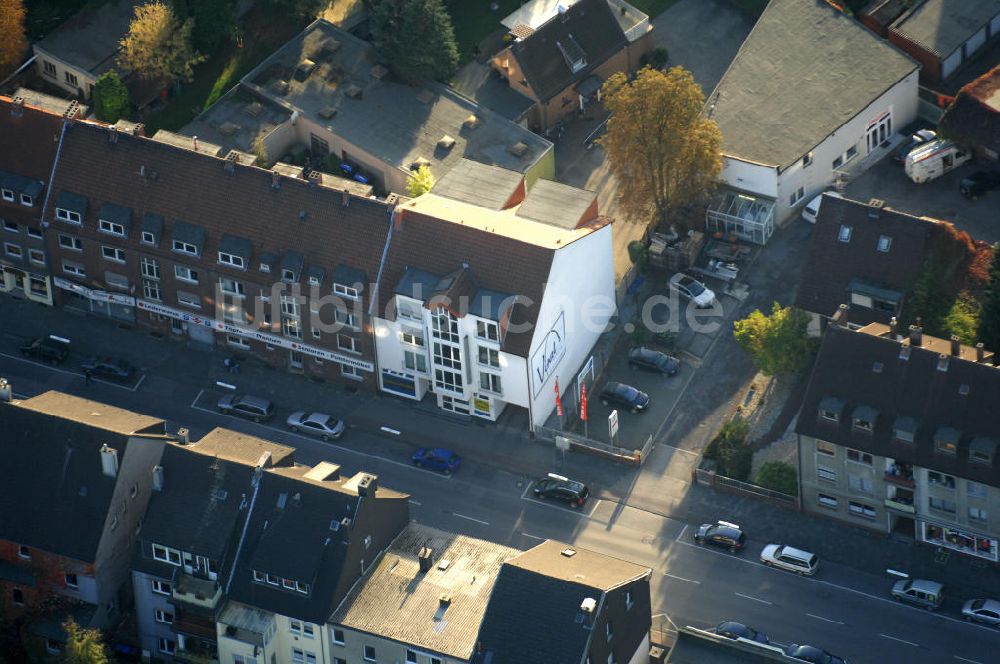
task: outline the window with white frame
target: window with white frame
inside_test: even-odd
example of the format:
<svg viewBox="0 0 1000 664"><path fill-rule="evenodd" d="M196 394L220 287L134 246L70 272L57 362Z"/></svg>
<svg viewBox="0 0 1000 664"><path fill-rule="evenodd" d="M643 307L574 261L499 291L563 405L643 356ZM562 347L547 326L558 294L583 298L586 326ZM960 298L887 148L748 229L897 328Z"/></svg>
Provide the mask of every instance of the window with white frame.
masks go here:
<svg viewBox="0 0 1000 664"><path fill-rule="evenodd" d="M149 245L157 245L155 233L149 231L141 231L141 243Z"/></svg>
<svg viewBox="0 0 1000 664"><path fill-rule="evenodd" d="M423 373L427 373L427 361L424 353L404 350L404 367L409 370Z"/></svg>
<svg viewBox="0 0 1000 664"><path fill-rule="evenodd" d="M432 323L432 335L436 338L457 343L460 341L458 330L458 321L448 310L443 307L439 307L433 313L431 317Z"/></svg>
<svg viewBox="0 0 1000 664"><path fill-rule="evenodd" d="M480 364L497 368L500 368L499 351L495 349L482 346L478 346L478 360Z"/></svg>
<svg viewBox="0 0 1000 664"><path fill-rule="evenodd" d="M477 337L481 339L485 339L490 341L499 342L499 328L498 324L492 321L478 320L477 323Z"/></svg>
<svg viewBox="0 0 1000 664"><path fill-rule="evenodd" d="M48 654L57 655L61 654L63 650L63 645L59 642L55 640L51 639L46 639L46 651Z"/></svg>
<svg viewBox="0 0 1000 664"><path fill-rule="evenodd" d="M357 289L353 287L337 283L333 283L333 292L337 295L349 299L358 299L359 293Z"/></svg>
<svg viewBox="0 0 1000 664"><path fill-rule="evenodd" d="M877 250L884 253L889 251L892 243L892 239L890 236L882 235L879 238L877 245Z"/></svg>
<svg viewBox="0 0 1000 664"><path fill-rule="evenodd" d="M3 219L3 229L8 232L16 233L20 233L20 226L15 222L9 220Z"/></svg>
<svg viewBox="0 0 1000 664"><path fill-rule="evenodd" d="M286 336L298 339L302 338L300 321L295 318L282 317L282 333Z"/></svg>
<svg viewBox="0 0 1000 664"><path fill-rule="evenodd" d="M480 388L485 391L497 394L502 394L501 377L496 374L485 372L480 372Z"/></svg>
<svg viewBox="0 0 1000 664"><path fill-rule="evenodd" d="M291 269L286 268L282 268L281 275L282 281L289 282L293 282L297 281L297 276L295 271Z"/></svg>
<svg viewBox="0 0 1000 664"><path fill-rule="evenodd" d="M462 367L461 354L460 349L456 346L438 342L434 342L433 347L433 358L434 364L440 366L461 371Z"/></svg>
<svg viewBox="0 0 1000 664"><path fill-rule="evenodd" d="M802 161L802 165L804 168L809 166L813 163L814 153L811 151L803 156Z"/></svg>
<svg viewBox="0 0 1000 664"><path fill-rule="evenodd" d="M171 613L164 611L160 609L154 609L154 615L156 622L167 624L172 624L175 616Z"/></svg>
<svg viewBox="0 0 1000 664"><path fill-rule="evenodd" d="M981 508L969 506L968 510L969 518L970 520L984 523L988 521L988 515L986 510Z"/></svg>
<svg viewBox="0 0 1000 664"><path fill-rule="evenodd" d="M987 485L967 480L966 481L967 494L971 497L984 498L988 497L988 489Z"/></svg>
<svg viewBox="0 0 1000 664"><path fill-rule="evenodd" d="M402 343L405 343L420 347L424 347L424 339L422 331L410 331L403 329L400 334Z"/></svg>
<svg viewBox="0 0 1000 664"><path fill-rule="evenodd" d="M309 585L301 582L295 581L295 591L301 594L308 595L309 593ZM311 626L308 628L311 629Z"/></svg>
<svg viewBox="0 0 1000 664"><path fill-rule="evenodd" d="M834 470L820 466L818 466L816 470L817 472L817 479L830 482L836 482L837 478L836 473Z"/></svg>
<svg viewBox="0 0 1000 664"><path fill-rule="evenodd" d="M197 270L183 265L174 265L174 274L176 279L191 283L199 283L199 274Z"/></svg>
<svg viewBox="0 0 1000 664"><path fill-rule="evenodd" d="M157 594L170 596L172 593L172 587L170 583L155 579L151 581L151 591Z"/></svg>
<svg viewBox="0 0 1000 664"><path fill-rule="evenodd" d="M58 243L61 248L77 251L82 251L83 247L83 244L81 239L77 237L63 234L58 235Z"/></svg>
<svg viewBox="0 0 1000 664"><path fill-rule="evenodd" d="M240 302L221 304L223 318L225 322L237 325L245 325L247 322L247 313ZM219 302L216 306L220 306Z"/></svg>
<svg viewBox="0 0 1000 664"><path fill-rule="evenodd" d="M245 291L243 283L237 281L226 277L220 277L219 282L221 290L224 294L237 297L245 297Z"/></svg>
<svg viewBox="0 0 1000 664"><path fill-rule="evenodd" d="M159 262L155 259L147 257L141 257L140 262L140 270L143 277L150 279L160 279L160 271Z"/></svg>
<svg viewBox="0 0 1000 664"><path fill-rule="evenodd" d="M33 263L37 265L45 265L46 262L44 252L40 250L36 249L29 249L29 260Z"/></svg>
<svg viewBox="0 0 1000 664"><path fill-rule="evenodd" d="M29 237L36 239L43 239L43 235L40 229L35 228L30 226L26 226L26 232Z"/></svg>
<svg viewBox="0 0 1000 664"><path fill-rule="evenodd" d="M4 243L5 254L11 257L18 259L23 257L23 249L19 245L11 243Z"/></svg>
<svg viewBox="0 0 1000 664"><path fill-rule="evenodd" d="M282 581L282 586L286 589L290 590L294 590L295 586L294 580L283 578Z"/></svg>
<svg viewBox="0 0 1000 664"><path fill-rule="evenodd" d="M154 543L153 542L152 547L153 558L156 560L178 566L181 566L181 554L179 550Z"/></svg>
<svg viewBox="0 0 1000 664"><path fill-rule="evenodd" d="M120 248L104 245L102 248L102 257L106 260L114 262L123 263L125 262L125 250Z"/></svg>
<svg viewBox="0 0 1000 664"><path fill-rule="evenodd" d="M846 454L848 460L854 462L870 466L873 465L873 458L871 454L854 449L848 447Z"/></svg>
<svg viewBox="0 0 1000 664"><path fill-rule="evenodd" d="M418 660L417 659L417 654L414 650L406 649L405 654L405 662L408 664L416 664Z"/></svg>
<svg viewBox="0 0 1000 664"><path fill-rule="evenodd" d="M355 338L344 334L337 334L337 343L338 349L353 353L357 353L357 346Z"/></svg>
<svg viewBox="0 0 1000 664"><path fill-rule="evenodd" d="M281 312L283 315L297 318L300 317L300 303L297 297L293 295L282 294L280 300Z"/></svg>
<svg viewBox="0 0 1000 664"><path fill-rule="evenodd" d="M845 243L849 243L851 238L852 232L852 227L847 225L841 225L838 234L838 241Z"/></svg>
<svg viewBox="0 0 1000 664"><path fill-rule="evenodd" d="M876 515L876 509L866 504L853 501L849 501L849 513L856 516L860 516L869 519L874 519Z"/></svg>
<svg viewBox="0 0 1000 664"><path fill-rule="evenodd" d="M196 245L174 239L172 245L173 251L186 254L197 256L200 254Z"/></svg>
<svg viewBox="0 0 1000 664"><path fill-rule="evenodd" d="M16 199L13 190L7 189L2 189L0 192L2 192L2 199L5 201L12 202Z"/></svg>
<svg viewBox="0 0 1000 664"><path fill-rule="evenodd" d="M929 507L934 510L950 514L954 514L956 511L956 504L954 501L933 496L929 496L928 501Z"/></svg>
<svg viewBox="0 0 1000 664"><path fill-rule="evenodd" d="M122 237L126 237L126 231L124 225L116 222L108 221L110 220L99 219L98 230L101 232Z"/></svg>
<svg viewBox="0 0 1000 664"><path fill-rule="evenodd" d="M363 377L360 369L356 367L345 364L340 365L340 371L341 375L355 379L362 379Z"/></svg>
<svg viewBox="0 0 1000 664"><path fill-rule="evenodd" d="M74 262L63 260L62 263L62 268L65 273L80 277L85 277L86 275L85 270L83 265Z"/></svg>
<svg viewBox="0 0 1000 664"><path fill-rule="evenodd" d="M220 251L218 253L218 263L240 269L245 269L246 265L244 259L240 256L235 255Z"/></svg>
<svg viewBox="0 0 1000 664"><path fill-rule="evenodd" d="M804 188L800 187L790 195L789 202L789 206L794 206L798 204L804 197Z"/></svg>
<svg viewBox="0 0 1000 664"><path fill-rule="evenodd" d="M82 224L82 218L79 212L56 207L55 211L56 217L59 220L75 224Z"/></svg>
<svg viewBox="0 0 1000 664"><path fill-rule="evenodd" d="M162 301L162 294L160 285L157 281L143 280L143 293L144 299L158 301Z"/></svg>
<svg viewBox="0 0 1000 664"><path fill-rule="evenodd" d="M461 373L450 371L443 369L435 369L435 385L440 388L447 389L456 392L462 392L463 382Z"/></svg>
<svg viewBox="0 0 1000 664"><path fill-rule="evenodd" d="M335 308L335 319L336 323L342 326L357 329L357 324L355 314L339 308Z"/></svg>
<svg viewBox="0 0 1000 664"><path fill-rule="evenodd" d="M25 206L32 207L33 205L33 198L29 195L21 193L20 198L20 203Z"/></svg>
<svg viewBox="0 0 1000 664"><path fill-rule="evenodd" d="M396 307L397 315L404 318L412 320L422 320L422 312L420 306L411 302L397 298L396 303Z"/></svg>
<svg viewBox="0 0 1000 664"><path fill-rule="evenodd" d="M176 294L178 303L184 306L199 309L202 307L201 297L196 294L178 290Z"/></svg>
<svg viewBox="0 0 1000 664"><path fill-rule="evenodd" d="M336 645L345 645L345 635L344 630L336 628L332 628L332 642Z"/></svg>
<svg viewBox="0 0 1000 664"><path fill-rule="evenodd" d="M818 494L817 499L818 504L821 506L832 509L837 509L838 505L838 499L834 497L824 494Z"/></svg>
<svg viewBox="0 0 1000 664"><path fill-rule="evenodd" d="M956 484L954 476L952 476L934 471L928 471L928 482L933 485L938 486L942 486L950 489L954 489Z"/></svg>
<svg viewBox="0 0 1000 664"><path fill-rule="evenodd" d="M78 79L76 75L68 70L64 72L64 79L67 84L74 86L78 86Z"/></svg>
<svg viewBox="0 0 1000 664"><path fill-rule="evenodd" d="M365 645L363 651L363 657L365 661L374 662L376 661L376 651L374 646Z"/></svg>
<svg viewBox="0 0 1000 664"><path fill-rule="evenodd" d="M317 327L311 327L311 335L313 339L318 340L322 339L322 330Z"/></svg>
<svg viewBox="0 0 1000 664"><path fill-rule="evenodd" d="M296 648L292 648L292 662L296 664L305 664L305 654L303 650Z"/></svg>
<svg viewBox="0 0 1000 664"><path fill-rule="evenodd" d="M872 494L873 490L873 482L871 478L863 475L857 475L848 473L848 485L852 491L861 493Z"/></svg>
<svg viewBox="0 0 1000 664"><path fill-rule="evenodd" d="M169 655L174 655L176 652L176 644L173 640L162 637L158 638L158 647L160 652Z"/></svg>
<svg viewBox="0 0 1000 664"><path fill-rule="evenodd" d="M292 634L297 635L302 635L302 625L301 621L291 619L289 622L289 629Z"/></svg>
<svg viewBox="0 0 1000 664"><path fill-rule="evenodd" d="M78 579L78 575L74 573L64 573L64 579L65 585L69 588L73 589L77 589L79 586Z"/></svg>
<svg viewBox="0 0 1000 664"><path fill-rule="evenodd" d="M271 272L271 268L270 264L264 263L260 263L258 268L261 273L269 273Z"/></svg>
<svg viewBox="0 0 1000 664"><path fill-rule="evenodd" d="M233 656L234 664L256 664L256 659L253 657L248 655L234 654Z"/></svg>

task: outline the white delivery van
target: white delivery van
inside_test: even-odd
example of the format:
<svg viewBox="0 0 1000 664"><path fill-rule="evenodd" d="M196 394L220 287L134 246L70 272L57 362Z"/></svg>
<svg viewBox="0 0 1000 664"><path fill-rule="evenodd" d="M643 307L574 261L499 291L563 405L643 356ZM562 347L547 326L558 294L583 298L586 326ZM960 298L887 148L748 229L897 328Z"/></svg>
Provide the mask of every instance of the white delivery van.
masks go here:
<svg viewBox="0 0 1000 664"><path fill-rule="evenodd" d="M915 183L922 183L935 179L972 159L972 153L949 140L937 139L914 148L906 157L905 164L905 171L908 177Z"/></svg>

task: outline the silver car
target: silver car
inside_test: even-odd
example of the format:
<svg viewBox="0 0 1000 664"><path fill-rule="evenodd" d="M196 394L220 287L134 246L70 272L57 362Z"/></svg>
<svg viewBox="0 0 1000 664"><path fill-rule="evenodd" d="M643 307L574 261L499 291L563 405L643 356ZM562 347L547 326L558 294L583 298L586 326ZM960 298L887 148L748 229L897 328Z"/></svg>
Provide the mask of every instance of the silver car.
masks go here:
<svg viewBox="0 0 1000 664"><path fill-rule="evenodd" d="M1000 627L1000 602L989 599L974 599L966 602L963 607L962 612L963 618L969 621L979 622L988 625Z"/></svg>
<svg viewBox="0 0 1000 664"><path fill-rule="evenodd" d="M344 422L325 413L300 411L291 414L287 419L287 425L294 432L308 433L319 437L326 441L339 438L343 434L345 427Z"/></svg>

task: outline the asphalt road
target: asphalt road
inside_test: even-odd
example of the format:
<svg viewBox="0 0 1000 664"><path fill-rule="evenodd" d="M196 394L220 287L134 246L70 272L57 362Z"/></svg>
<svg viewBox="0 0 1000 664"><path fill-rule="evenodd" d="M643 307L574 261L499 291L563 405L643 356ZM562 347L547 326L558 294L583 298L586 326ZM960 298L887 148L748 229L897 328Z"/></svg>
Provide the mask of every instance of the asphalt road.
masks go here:
<svg viewBox="0 0 1000 664"><path fill-rule="evenodd" d="M0 374L12 381L17 394L28 397L48 389L57 389L164 418L171 431L186 425L195 439L217 426L225 426L297 447L296 460L311 465L323 460L340 464L345 475L364 470L378 474L381 484L411 495L411 517L421 523L525 549L547 538L556 539L649 566L653 569L653 613L666 615L673 624L708 627L724 620L738 620L761 630L777 643L808 643L822 647L855 663L960 662L986 664L997 660L989 653L1000 647L1000 631L959 621L960 599L954 598L937 614L894 603L887 595L893 581L834 564L822 564L815 578L803 578L760 565L758 555L765 542L750 540L746 551L736 556L692 544L693 525L602 498L602 487L592 487L594 498L580 511L533 499L530 489L532 479L468 461L450 478L408 464L410 445L385 435L350 428L341 441L330 443L284 430L282 412L273 424L259 425L215 412L216 394L191 389L183 398L176 396L186 388L161 385L157 376L144 376L138 386L117 386L96 381L88 387L73 367L58 368L32 363L5 352L0 354ZM173 399L155 398L169 390Z"/></svg>

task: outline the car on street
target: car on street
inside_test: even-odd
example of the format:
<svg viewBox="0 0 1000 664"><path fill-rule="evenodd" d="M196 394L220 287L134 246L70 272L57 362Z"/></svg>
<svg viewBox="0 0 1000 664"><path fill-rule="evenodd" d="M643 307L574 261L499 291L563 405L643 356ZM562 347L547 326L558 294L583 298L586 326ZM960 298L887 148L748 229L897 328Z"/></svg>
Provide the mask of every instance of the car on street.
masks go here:
<svg viewBox="0 0 1000 664"><path fill-rule="evenodd" d="M217 404L217 408L221 413L246 418L258 423L270 419L274 416L274 406L268 399L247 394L227 394L220 398Z"/></svg>
<svg viewBox="0 0 1000 664"><path fill-rule="evenodd" d="M93 376L123 381L130 380L135 372L134 367L127 361L107 356L98 356L88 358L82 363L81 368L84 372L90 372Z"/></svg>
<svg viewBox="0 0 1000 664"><path fill-rule="evenodd" d="M623 407L633 412L638 412L646 410L650 402L648 394L630 385L613 381L608 381L600 393L599 397L602 404L606 406L613 404Z"/></svg>
<svg viewBox="0 0 1000 664"><path fill-rule="evenodd" d="M343 434L345 427L343 421L321 412L312 412L298 411L290 415L286 421L287 426L294 432L308 433L319 437L326 441L339 438Z"/></svg>
<svg viewBox="0 0 1000 664"><path fill-rule="evenodd" d="M895 582L891 593L894 599L933 611L939 609L943 602L943 585L937 582L924 579L906 579Z"/></svg>
<svg viewBox="0 0 1000 664"><path fill-rule="evenodd" d="M682 272L678 272L671 277L668 283L670 290L678 293L680 297L687 299L695 303L696 307L703 308L709 307L714 303L716 299L715 293L698 280Z"/></svg>
<svg viewBox="0 0 1000 664"><path fill-rule="evenodd" d="M741 623L731 621L727 621L721 623L714 628L714 632L719 635L732 639L737 639L742 638L766 645L770 643L769 639L767 635Z"/></svg>
<svg viewBox="0 0 1000 664"><path fill-rule="evenodd" d="M20 353L24 356L29 357L48 362L52 364L59 364L65 361L69 353L70 341L64 338L53 335L49 335L34 339L33 341L20 347Z"/></svg>
<svg viewBox="0 0 1000 664"><path fill-rule="evenodd" d="M1000 188L1000 172L988 171L978 171L961 180L960 185L960 193L968 199L975 200L993 190Z"/></svg>
<svg viewBox="0 0 1000 664"><path fill-rule="evenodd" d="M963 618L968 621L977 622L997 627L1000 627L1000 602L990 599L974 599L966 602L962 610Z"/></svg>
<svg viewBox="0 0 1000 664"><path fill-rule="evenodd" d="M629 366L641 368L652 371L665 375L671 376L676 374L680 365L679 359L662 352L647 348L647 347L640 346L631 348L628 352Z"/></svg>
<svg viewBox="0 0 1000 664"><path fill-rule="evenodd" d="M831 197L840 198L844 198L839 192L833 191L830 191L821 193L812 199L803 209L801 215L804 220L811 224L815 225L824 194Z"/></svg>
<svg viewBox="0 0 1000 664"><path fill-rule="evenodd" d="M461 458L454 451L444 448L419 448L412 456L412 461L417 467L440 471L447 475L449 475L457 470L461 463Z"/></svg>
<svg viewBox="0 0 1000 664"><path fill-rule="evenodd" d="M925 143L935 140L937 137L937 133L929 129L921 129L910 136L893 154L892 158L894 162L900 165L904 164L906 160L906 156L915 148Z"/></svg>
<svg viewBox="0 0 1000 664"><path fill-rule="evenodd" d="M707 544L727 549L734 554L745 547L746 537L738 524L720 520L713 524L702 524L695 533L694 538L696 543L702 545Z"/></svg>
<svg viewBox="0 0 1000 664"><path fill-rule="evenodd" d="M589 489L584 483L551 473L545 477L536 481L533 490L535 497L565 502L573 508L583 507L589 496Z"/></svg>
<svg viewBox="0 0 1000 664"><path fill-rule="evenodd" d="M847 664L845 660L822 649L811 645L805 645L791 644L785 650L785 655L789 657L814 664Z"/></svg>
<svg viewBox="0 0 1000 664"><path fill-rule="evenodd" d="M778 544L768 544L762 551L760 555L761 562L768 566L786 570L802 575L814 575L818 567L818 559L816 555L790 546Z"/></svg>

